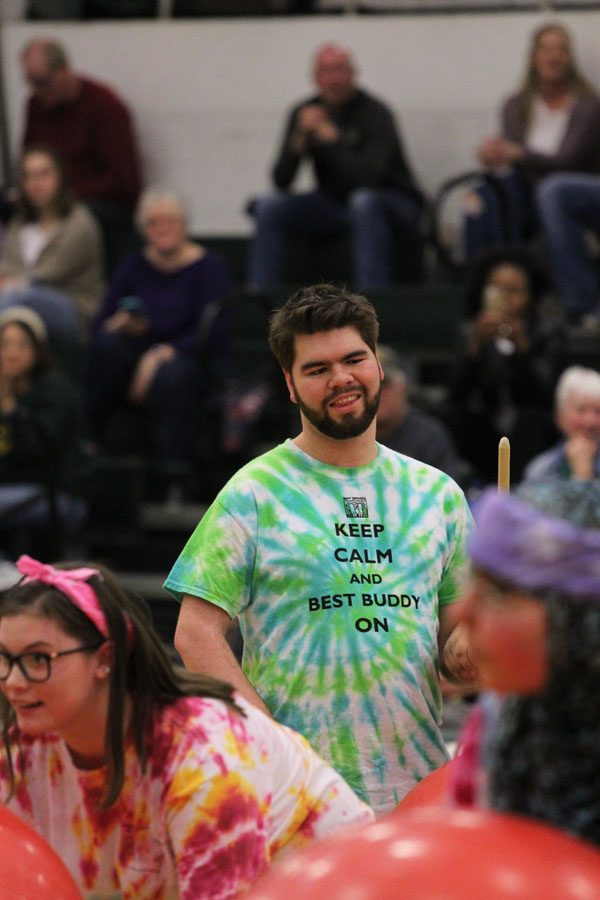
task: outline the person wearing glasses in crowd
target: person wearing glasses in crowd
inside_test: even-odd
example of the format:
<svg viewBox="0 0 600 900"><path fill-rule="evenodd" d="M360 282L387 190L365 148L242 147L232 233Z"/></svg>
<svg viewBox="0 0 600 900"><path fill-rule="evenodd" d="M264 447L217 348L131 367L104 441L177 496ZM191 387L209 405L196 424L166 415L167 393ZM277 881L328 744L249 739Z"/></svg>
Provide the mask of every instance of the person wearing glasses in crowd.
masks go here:
<svg viewBox="0 0 600 900"><path fill-rule="evenodd" d="M124 592L107 569L94 566L54 568L23 555L16 564L22 579L0 595L0 713L2 721L0 752L0 801L42 835L60 855L85 896L216 898L237 896L283 848L321 837L349 824L371 822L373 813L299 735L274 721L233 693L228 685L174 669L152 626L148 608Z"/></svg>

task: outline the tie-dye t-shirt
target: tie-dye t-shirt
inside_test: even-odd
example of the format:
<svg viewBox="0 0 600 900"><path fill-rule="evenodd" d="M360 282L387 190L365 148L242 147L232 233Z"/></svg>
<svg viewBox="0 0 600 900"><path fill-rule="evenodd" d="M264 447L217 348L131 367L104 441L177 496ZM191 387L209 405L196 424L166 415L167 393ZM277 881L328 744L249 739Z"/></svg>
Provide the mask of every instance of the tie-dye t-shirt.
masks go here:
<svg viewBox="0 0 600 900"><path fill-rule="evenodd" d="M258 876L276 852L327 835L350 824L371 822L374 814L352 792L335 771L320 759L301 736L278 724L240 698L235 699L246 714L244 718L219 701L193 697L180 700L155 714L150 738L147 770L143 773L131 742L127 742L124 787L116 803L104 812L99 807L106 775L105 769L86 771L75 768L65 743L57 736L32 737L14 732L12 755L17 773L16 791L6 805L44 837L64 861L86 898L126 898L130 900L198 900L234 897ZM6 759L0 749L0 796L7 796Z"/></svg>
<svg viewBox="0 0 600 900"><path fill-rule="evenodd" d="M164 584L178 598L186 594L200 597L239 617L244 641L243 670L276 719L299 731L379 813L391 809L415 783L448 758L440 730L441 699L437 645L439 606L457 599L470 515L463 493L448 475L379 445L375 461L357 468L330 467L308 456L289 440L243 467L222 490L197 527Z"/></svg>

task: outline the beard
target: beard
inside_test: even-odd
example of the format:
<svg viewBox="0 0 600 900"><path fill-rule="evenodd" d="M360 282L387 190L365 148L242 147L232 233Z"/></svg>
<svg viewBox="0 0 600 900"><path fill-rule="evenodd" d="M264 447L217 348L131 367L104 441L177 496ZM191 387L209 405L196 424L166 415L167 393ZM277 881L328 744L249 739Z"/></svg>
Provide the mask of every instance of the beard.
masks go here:
<svg viewBox="0 0 600 900"><path fill-rule="evenodd" d="M364 403L364 410L358 415L352 411L345 414L341 414L339 419L334 419L328 410L328 404L338 396L348 392L347 388L337 390L327 397L323 405L322 411L308 406L302 399L293 384L296 401L300 410L313 427L326 437L338 440L344 440L356 437L364 433L373 421L378 409L381 391L381 385L373 397L369 398L364 387L358 386L351 390L362 395Z"/></svg>

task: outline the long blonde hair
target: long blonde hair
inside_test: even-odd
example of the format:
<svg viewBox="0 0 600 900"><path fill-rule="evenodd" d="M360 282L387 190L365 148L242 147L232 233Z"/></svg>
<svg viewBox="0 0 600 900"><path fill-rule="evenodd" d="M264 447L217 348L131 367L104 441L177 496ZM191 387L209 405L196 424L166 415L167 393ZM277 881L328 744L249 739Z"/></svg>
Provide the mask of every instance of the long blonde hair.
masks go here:
<svg viewBox="0 0 600 900"><path fill-rule="evenodd" d="M568 43L570 54L570 64L565 75L565 84L569 91L578 97L584 94L593 93L593 89L590 84L580 72L575 62L571 35L563 25L556 22L549 22L539 27L533 32L531 40L525 75L519 91L521 99L525 120L529 121L534 98L539 92L539 79L535 64L535 57L541 40L548 32L558 32L565 38Z"/></svg>

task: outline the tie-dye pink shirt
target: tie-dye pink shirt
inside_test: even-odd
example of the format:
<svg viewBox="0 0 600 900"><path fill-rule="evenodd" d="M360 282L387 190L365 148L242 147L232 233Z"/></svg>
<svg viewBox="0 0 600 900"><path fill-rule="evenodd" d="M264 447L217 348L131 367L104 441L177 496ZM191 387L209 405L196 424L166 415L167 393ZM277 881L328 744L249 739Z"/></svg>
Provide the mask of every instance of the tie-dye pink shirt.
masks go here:
<svg viewBox="0 0 600 900"><path fill-rule="evenodd" d="M125 783L117 802L104 812L99 807L106 771L76 769L64 741L53 735L36 738L15 734L13 757L18 785L7 806L38 831L54 848L71 871L86 898L160 900L234 897L255 879L277 851L325 835L350 824L370 822L373 815L332 768L323 762L300 735L278 724L239 698L235 699L247 716L238 715L220 701L196 697L183 699L156 714L149 742L149 761L144 775L130 741L126 746ZM7 763L0 749L0 788L6 797Z"/></svg>

